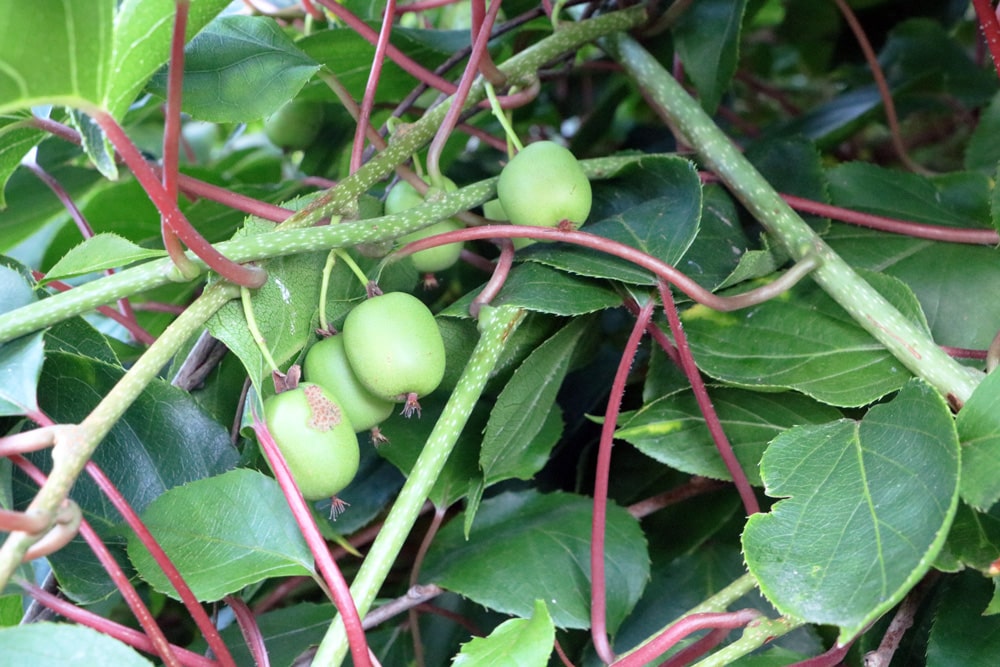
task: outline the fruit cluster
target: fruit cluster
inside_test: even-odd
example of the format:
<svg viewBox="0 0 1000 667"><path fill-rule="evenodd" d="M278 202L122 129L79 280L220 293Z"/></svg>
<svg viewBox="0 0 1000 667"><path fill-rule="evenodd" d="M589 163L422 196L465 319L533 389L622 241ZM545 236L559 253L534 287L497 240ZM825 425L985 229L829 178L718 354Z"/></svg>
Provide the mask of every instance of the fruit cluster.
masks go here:
<svg viewBox="0 0 1000 667"><path fill-rule="evenodd" d="M353 480L359 464L359 447L356 433L374 428L391 414L395 403L403 402L406 416L419 411L418 399L436 389L443 377L445 368L445 348L438 326L431 311L417 297L401 292L393 292L368 299L352 309L345 320L342 333L321 340L310 348L303 363L304 382L297 387L268 398L264 404L265 421L306 500L317 500L334 496Z"/></svg>

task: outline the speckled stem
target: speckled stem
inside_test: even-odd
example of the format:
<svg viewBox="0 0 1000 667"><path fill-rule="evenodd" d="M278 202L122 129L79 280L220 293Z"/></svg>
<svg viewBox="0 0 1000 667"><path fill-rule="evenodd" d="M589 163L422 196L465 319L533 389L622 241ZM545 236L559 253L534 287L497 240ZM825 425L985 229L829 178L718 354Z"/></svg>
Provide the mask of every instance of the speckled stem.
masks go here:
<svg viewBox="0 0 1000 667"><path fill-rule="evenodd" d="M363 617L368 611L440 474L508 339L524 316L524 311L507 306L482 308L479 319L480 338L458 382L433 429L350 588L359 614ZM328 630L312 663L316 667L341 664L348 647L343 625L338 617Z"/></svg>
<svg viewBox="0 0 1000 667"><path fill-rule="evenodd" d="M797 261L812 251L822 263L811 275L821 287L910 370L936 388L958 407L967 400L984 375L952 360L925 332L904 316L864 280L817 235L779 195L695 101L660 63L639 44L626 35L615 35L606 40L607 48L645 92L650 100L672 123L703 160Z"/></svg>
<svg viewBox="0 0 1000 667"><path fill-rule="evenodd" d="M200 330L208 319L223 305L239 295L239 288L227 283L216 283L206 289L202 295L177 318L147 350L97 406L78 426L60 430L52 450L53 467L46 484L39 490L26 513L53 517L99 444L128 408L189 338ZM0 550L0 590L6 585L29 547L39 536L16 531L10 533Z"/></svg>
<svg viewBox="0 0 1000 667"><path fill-rule="evenodd" d="M397 214L355 222L299 229L284 230L233 239L216 245L217 249L234 261L245 262L305 252L320 251L395 238L472 208L494 196L497 178L490 178L447 193L434 200ZM0 343L45 328L68 318L93 310L98 307L172 282L176 277L171 259L154 261L89 282L68 291L56 294L0 316ZM602 158L582 161L584 172L592 179L607 178L644 156ZM207 265L190 253L194 265L205 272Z"/></svg>

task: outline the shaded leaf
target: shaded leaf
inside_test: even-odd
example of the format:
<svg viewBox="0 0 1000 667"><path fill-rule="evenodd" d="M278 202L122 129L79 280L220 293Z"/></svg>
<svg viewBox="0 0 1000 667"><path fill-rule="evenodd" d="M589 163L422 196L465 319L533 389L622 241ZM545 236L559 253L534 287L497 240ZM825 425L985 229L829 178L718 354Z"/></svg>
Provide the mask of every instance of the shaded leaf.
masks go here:
<svg viewBox="0 0 1000 667"><path fill-rule="evenodd" d="M615 437L630 443L655 460L685 472L718 479L731 479L712 439L692 392L686 391L648 402L639 410L629 415L623 415ZM732 447L751 483L761 485L758 464L769 442L787 429L800 424L821 424L842 417L839 411L801 395L790 393L758 393L735 389L713 389L709 394Z"/></svg>
<svg viewBox="0 0 1000 667"><path fill-rule="evenodd" d="M541 590L556 626L566 628L586 628L590 625L589 556L592 504L590 499L565 493L539 494L533 490L519 493L505 493L482 502L468 539L464 537L462 521L457 518L442 529L427 555L422 577L495 610L528 617ZM607 619L609 630L613 632L638 600L648 577L649 567L645 541L637 521L621 508L609 504L606 536Z"/></svg>
<svg viewBox="0 0 1000 667"><path fill-rule="evenodd" d="M44 281L61 280L107 269L124 267L132 263L146 259L162 257L167 254L163 250L143 248L115 234L107 233L100 233L84 241L64 255L46 274Z"/></svg>
<svg viewBox="0 0 1000 667"><path fill-rule="evenodd" d="M965 667L993 667L1000 650L1000 616L994 615L982 615L991 599L993 591L992 582L974 571L967 571L950 578L938 605L928 641L926 654L928 667L949 667L956 664Z"/></svg>
<svg viewBox="0 0 1000 667"><path fill-rule="evenodd" d="M919 381L911 381L891 402L873 407L861 422L846 420L818 426L801 426L790 429L773 441L764 456L760 470L769 496L783 498L768 513L751 516L743 532L743 544L747 565L760 584L760 589L781 613L810 622L840 626L840 643L847 641L896 604L924 574L943 545L958 503L959 448L949 408L935 391Z"/></svg>
<svg viewBox="0 0 1000 667"><path fill-rule="evenodd" d="M782 194L792 195L823 203L829 202L825 176L820 154L814 143L800 136L757 142L745 151L745 156L770 183L780 183ZM819 232L825 231L829 224L829 219L811 215L803 214L803 219Z"/></svg>
<svg viewBox="0 0 1000 667"><path fill-rule="evenodd" d="M215 122L244 122L259 119L272 113L297 93L319 68L319 64L297 48L276 22L266 17L230 15L221 17L212 22L189 43L185 50L185 69L182 108L195 118ZM162 69L150 82L149 89L161 97L166 97L167 73Z"/></svg>
<svg viewBox="0 0 1000 667"><path fill-rule="evenodd" d="M711 115L717 107L729 85L738 61L742 19L747 0L708 0L694 3L682 13L671 30L686 73L692 80L699 94L702 105Z"/></svg>
<svg viewBox="0 0 1000 667"><path fill-rule="evenodd" d="M725 279L733 272L748 252L749 241L741 225L735 203L722 187L715 185L706 185L702 192L703 201L698 233L687 250L677 262L675 266L708 290L720 287ZM768 270L753 277L771 273L777 268L772 265Z"/></svg>
<svg viewBox="0 0 1000 667"><path fill-rule="evenodd" d="M1000 373L993 372L985 377L959 412L955 422L962 445L962 471L961 491L963 500L981 510L988 510L1000 497Z"/></svg>
<svg viewBox="0 0 1000 667"><path fill-rule="evenodd" d="M0 650L7 665L30 665L34 667L62 667L75 664L112 664L118 667L149 667L153 664L130 647L104 634L85 626L62 623L41 622L0 629Z"/></svg>
<svg viewBox="0 0 1000 667"><path fill-rule="evenodd" d="M453 667L472 667L491 664L497 665L501 664L513 667L545 667L552 652L555 638L555 628L543 601L536 600L533 613L530 618L512 619L501 624L488 637L476 637L464 645L461 651L452 662Z"/></svg>
<svg viewBox="0 0 1000 667"><path fill-rule="evenodd" d="M860 406L871 402L899 388L910 376L910 372L814 283L804 282L779 297L753 307L729 313L716 312L700 304L690 308L681 315L698 367L713 377L737 385L770 389L791 388L835 406ZM885 276L865 273L864 277L890 301L913 321L923 325L922 313L912 294L902 283Z"/></svg>
<svg viewBox="0 0 1000 667"><path fill-rule="evenodd" d="M37 386L44 359L43 337L40 332L0 344L0 416L14 416L37 410ZM25 269L16 264L0 263L0 294L4 295L0 303L0 316L37 300Z"/></svg>
<svg viewBox="0 0 1000 667"><path fill-rule="evenodd" d="M948 570L957 571L965 566L974 568L984 573L989 573L992 564L1000 553L1000 513L995 510L990 512L978 512L963 503L959 507L948 536L946 548L935 567L942 569L939 561L950 556L954 561L954 565ZM967 470L963 466L963 473Z"/></svg>
<svg viewBox="0 0 1000 667"><path fill-rule="evenodd" d="M248 469L237 469L226 473L169 490L156 499L142 514L142 519L175 565L198 599L202 601L217 600L248 585L273 577L312 574L313 557L300 532L277 482L272 478ZM176 593L149 553L134 536L130 536L128 548L129 556L140 575L156 589L176 598Z"/></svg>

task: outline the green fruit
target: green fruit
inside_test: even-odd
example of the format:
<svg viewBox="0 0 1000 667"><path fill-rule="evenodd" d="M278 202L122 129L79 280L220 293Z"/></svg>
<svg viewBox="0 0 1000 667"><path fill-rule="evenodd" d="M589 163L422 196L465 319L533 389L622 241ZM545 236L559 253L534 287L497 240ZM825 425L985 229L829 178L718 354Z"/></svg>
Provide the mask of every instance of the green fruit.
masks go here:
<svg viewBox="0 0 1000 667"><path fill-rule="evenodd" d="M293 477L304 498L311 501L332 497L351 482L357 471L360 459L359 444L352 425L334 398L318 385L303 382L296 389L285 391L264 401L264 418L268 429L285 459Z"/></svg>
<svg viewBox="0 0 1000 667"><path fill-rule="evenodd" d="M407 402L404 414L419 409L416 399L433 391L441 383L445 368L445 350L441 334L433 314L418 298L404 292L393 292L368 299L351 310L343 324L344 347L350 364L360 382L375 395L388 400Z"/></svg>
<svg viewBox="0 0 1000 667"><path fill-rule="evenodd" d="M483 216L488 219L498 221L505 221L509 220L499 199L493 199L486 202L482 205L483 211Z"/></svg>
<svg viewBox="0 0 1000 667"><path fill-rule="evenodd" d="M265 134L272 143L286 151L301 150L309 147L317 137L324 121L324 111L322 102L306 100L291 100L265 120L264 129Z"/></svg>
<svg viewBox="0 0 1000 667"><path fill-rule="evenodd" d="M321 386L336 398L356 431L367 431L382 422L392 414L394 403L375 396L362 385L351 368L345 352L343 336L337 335L320 340L309 349L302 366L304 379Z"/></svg>
<svg viewBox="0 0 1000 667"><path fill-rule="evenodd" d="M433 273L448 269L459 260L464 243L456 242L417 252L411 255L412 262L420 273ZM386 198L385 211L386 215L398 213L421 204L425 201L412 185L405 181L400 181L392 189ZM399 238L400 243L405 244L445 232L458 230L464 227L459 221L451 219L441 221L422 229ZM449 179L445 178L445 191L453 191L458 187Z"/></svg>
<svg viewBox="0 0 1000 667"><path fill-rule="evenodd" d="M556 227L566 219L574 230L585 221L591 209L592 195L590 183L576 159L568 149L549 141L542 141L528 145L515 155L501 172L497 187L498 198L505 214L513 224L546 227Z"/></svg>

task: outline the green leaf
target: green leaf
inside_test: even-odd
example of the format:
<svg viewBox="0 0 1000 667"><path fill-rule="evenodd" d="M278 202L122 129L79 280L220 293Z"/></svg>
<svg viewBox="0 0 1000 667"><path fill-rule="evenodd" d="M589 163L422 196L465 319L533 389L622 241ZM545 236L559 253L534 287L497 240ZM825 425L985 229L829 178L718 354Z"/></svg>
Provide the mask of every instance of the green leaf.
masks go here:
<svg viewBox="0 0 1000 667"><path fill-rule="evenodd" d="M277 482L261 473L246 469L238 469L167 491L153 502L142 515L142 519L201 602L217 600L244 587L271 577L306 575L313 573L313 557L300 532ZM130 536L128 548L129 556L140 575L156 589L176 598L176 593L150 554L134 536ZM203 510L211 506L211 513Z"/></svg>
<svg viewBox="0 0 1000 667"><path fill-rule="evenodd" d="M145 259L162 257L167 254L163 250L143 248L115 234L100 233L84 241L64 255L46 274L44 281L61 280L107 269L120 268Z"/></svg>
<svg viewBox="0 0 1000 667"><path fill-rule="evenodd" d="M107 338L81 317L64 320L45 332L45 340L46 350L50 352L58 351L67 353L72 355L86 357L115 366L120 366L121 362Z"/></svg>
<svg viewBox="0 0 1000 667"><path fill-rule="evenodd" d="M189 43L185 50L185 70L182 108L194 118L215 122L244 122L259 119L272 113L297 93L319 68L319 64L299 50L273 19L262 17L231 15L221 17L212 22ZM162 69L150 82L148 89L161 97L166 98L167 73Z"/></svg>
<svg viewBox="0 0 1000 667"><path fill-rule="evenodd" d="M691 161L675 157L657 156L642 159L628 166L611 179L594 182L594 206L589 219L597 221L586 224L582 230L626 245L671 264L678 263L698 233L702 204L701 182ZM656 285L656 277L631 262L598 251L569 244L543 244L534 244L523 257L575 274L643 285Z"/></svg>
<svg viewBox="0 0 1000 667"><path fill-rule="evenodd" d="M19 416L38 409L37 396L37 386L44 359L44 350L42 333L34 333L0 345L0 416ZM0 316L37 300L25 268L6 260L0 266L0 292L3 296L0 306Z"/></svg>
<svg viewBox="0 0 1000 667"><path fill-rule="evenodd" d="M967 571L950 578L938 604L927 645L927 667L949 667L956 664L965 667L992 667L996 662L996 657L1000 652L1000 615L982 615L991 599L993 586L990 580L973 571Z"/></svg>
<svg viewBox="0 0 1000 667"><path fill-rule="evenodd" d="M477 637L464 644L461 651L452 662L453 667L474 667L482 665L497 665L501 664L512 667L544 667L548 664L555 638L555 629L544 602L536 599L533 615L528 619L512 619L501 624L487 637Z"/></svg>
<svg viewBox="0 0 1000 667"><path fill-rule="evenodd" d="M781 613L813 623L838 625L841 645L861 632L867 625L897 604L924 574L943 545L958 503L959 447L949 407L937 392L919 381L911 381L891 402L873 407L860 422L846 420L818 426L796 426L774 440L763 457L761 472L768 495L781 499L768 513L751 516L743 532L743 544L747 565L760 584L760 589Z"/></svg>
<svg viewBox="0 0 1000 667"><path fill-rule="evenodd" d="M30 665L34 667L62 667L75 664L104 664L119 667L149 667L153 664L130 647L104 634L85 626L62 623L41 622L0 629L0 650L7 665Z"/></svg>
<svg viewBox="0 0 1000 667"><path fill-rule="evenodd" d="M732 479L718 453L692 392L685 391L648 402L638 411L629 415L623 415L615 437L630 443L655 460L685 472L717 479ZM713 389L709 394L732 447L751 483L761 485L758 466L768 443L786 429L803 424L821 424L842 417L839 411L801 395L792 393L759 393L736 389Z"/></svg>
<svg viewBox="0 0 1000 667"><path fill-rule="evenodd" d="M1000 144L995 139L1000 131L1000 94L996 94L988 107L983 109L967 145L964 158L964 164L967 169L982 171L989 175L993 175L1000 160Z"/></svg>
<svg viewBox="0 0 1000 667"><path fill-rule="evenodd" d="M533 351L517 369L497 398L485 429L479 463L487 484L510 478L528 479L544 466L562 428L558 410L554 410L556 395L562 385L578 342L596 325L593 319L584 317L575 319ZM560 428L555 432L556 437L538 438L552 413Z"/></svg>
<svg viewBox="0 0 1000 667"><path fill-rule="evenodd" d="M591 499L564 493L541 494L527 491L518 493L505 493L482 502L468 539L464 537L462 521L457 518L442 529L427 555L422 576L424 581L433 582L497 611L525 617L531 614L539 591L545 591L545 600L556 626L564 628L587 628L590 623L589 557L592 505ZM645 541L637 521L621 508L609 504L606 536L607 622L612 634L638 600L648 577L649 567Z"/></svg>
<svg viewBox="0 0 1000 667"><path fill-rule="evenodd" d="M945 554L952 556L959 565L955 570L965 566L971 567L988 574L992 564L1000 553L1000 513L995 510L990 512L977 512L964 503L960 504L949 534ZM963 476L966 471L963 461ZM941 570L940 564L935 565Z"/></svg>
<svg viewBox="0 0 1000 667"><path fill-rule="evenodd" d="M534 262L515 266L497 297L491 302L492 306L506 305L531 311L564 316L582 315L620 305L621 297L605 283L568 274ZM469 305L482 289L477 289L467 294L443 311L442 315L458 317L469 317Z"/></svg>
<svg viewBox="0 0 1000 667"><path fill-rule="evenodd" d="M167 489L228 470L236 463L238 456L229 439L228 430L210 418L189 394L159 380L149 384L104 439L91 460L101 468L136 511L140 512ZM57 423L80 423L124 374L124 368L61 352L49 352L39 384L40 407ZM115 588L89 547L80 539L48 557L64 591L76 600L91 601L105 596ZM74 486L73 497L80 505L86 518L115 552L122 551L121 518L89 476L83 474ZM14 489L19 507L26 506L38 488L16 472ZM51 469L51 455L41 451L28 457L46 473Z"/></svg>
<svg viewBox="0 0 1000 667"><path fill-rule="evenodd" d="M709 184L702 189L703 202L698 234L676 266L686 274L708 289L718 288L748 253L747 249L750 244L741 224L735 202L721 186ZM769 269L755 277L772 273L775 269L773 262Z"/></svg>
<svg viewBox="0 0 1000 667"><path fill-rule="evenodd" d="M814 143L800 136L757 142L744 153L753 165L769 182L780 184L782 194L792 195L822 203L830 202L820 153ZM811 215L802 216L816 230L822 232L829 226L829 219Z"/></svg>
<svg viewBox="0 0 1000 667"><path fill-rule="evenodd" d="M682 13L672 29L677 49L687 74L698 91L703 108L711 114L715 111L729 85L738 61L742 19L747 0L699 0Z"/></svg>
<svg viewBox="0 0 1000 667"><path fill-rule="evenodd" d="M21 113L0 115L0 212L6 207L7 203L4 195L7 182L28 152L46 137L46 132L24 125L25 120L31 117L29 113Z"/></svg>
<svg viewBox="0 0 1000 667"><path fill-rule="evenodd" d="M720 380L737 385L770 389L791 388L831 405L849 407L867 404L899 388L910 376L909 372L867 332L845 313L842 308L813 283L805 281L779 297L753 307L729 313L718 312L698 304L684 312L682 319L696 360L703 371ZM888 277L865 272L864 277L913 321L924 324L919 306L905 285Z"/></svg>
<svg viewBox="0 0 1000 667"><path fill-rule="evenodd" d="M962 445L962 466L963 472L961 484L962 499L975 507L985 511L995 504L1000 497L1000 373L993 372L985 377L959 412L956 421L956 425Z"/></svg>

